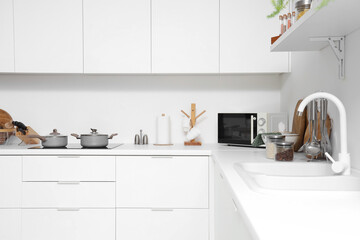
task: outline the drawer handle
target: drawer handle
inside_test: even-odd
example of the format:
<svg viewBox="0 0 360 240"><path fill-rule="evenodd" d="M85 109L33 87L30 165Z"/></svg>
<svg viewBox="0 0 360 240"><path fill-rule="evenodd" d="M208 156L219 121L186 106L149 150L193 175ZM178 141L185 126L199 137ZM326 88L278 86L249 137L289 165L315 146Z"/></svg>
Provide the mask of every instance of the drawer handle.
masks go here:
<svg viewBox="0 0 360 240"><path fill-rule="evenodd" d="M58 208L57 211L80 211L80 209L78 208Z"/></svg>
<svg viewBox="0 0 360 240"><path fill-rule="evenodd" d="M157 159L161 158L162 159L171 159L175 157L169 156L152 156L151 158Z"/></svg>
<svg viewBox="0 0 360 240"><path fill-rule="evenodd" d="M173 209L159 208L155 208L157 209L151 209L151 211L154 211L157 212L155 211L160 212L172 212L175 210Z"/></svg>
<svg viewBox="0 0 360 240"><path fill-rule="evenodd" d="M80 181L58 181L57 184L66 185L76 185L80 184Z"/></svg>
<svg viewBox="0 0 360 240"><path fill-rule="evenodd" d="M80 156L56 156L59 158L80 158Z"/></svg>

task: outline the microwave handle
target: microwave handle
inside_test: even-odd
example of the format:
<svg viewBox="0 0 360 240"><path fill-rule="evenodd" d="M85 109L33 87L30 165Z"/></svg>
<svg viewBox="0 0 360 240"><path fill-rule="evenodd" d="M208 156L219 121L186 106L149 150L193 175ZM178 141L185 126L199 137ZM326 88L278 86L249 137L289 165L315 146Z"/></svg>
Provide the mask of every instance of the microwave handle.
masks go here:
<svg viewBox="0 0 360 240"><path fill-rule="evenodd" d="M251 120L251 144L253 144L254 138L254 130L255 126L254 121L258 120L256 119L257 118L253 116L255 115L253 115L250 116Z"/></svg>

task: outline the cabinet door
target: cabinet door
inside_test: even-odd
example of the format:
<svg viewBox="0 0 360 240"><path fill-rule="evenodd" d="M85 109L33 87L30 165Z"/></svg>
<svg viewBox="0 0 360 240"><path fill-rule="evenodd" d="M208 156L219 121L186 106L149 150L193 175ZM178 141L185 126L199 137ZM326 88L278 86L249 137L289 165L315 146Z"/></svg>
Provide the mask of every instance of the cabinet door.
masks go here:
<svg viewBox="0 0 360 240"><path fill-rule="evenodd" d="M15 24L15 66L16 72L30 72L53 73L79 73L83 72L82 32L82 0L14 0Z"/></svg>
<svg viewBox="0 0 360 240"><path fill-rule="evenodd" d="M219 69L219 0L152 0L152 73L217 73Z"/></svg>
<svg viewBox="0 0 360 240"><path fill-rule="evenodd" d="M84 0L84 73L151 73L150 40L150 4L151 0Z"/></svg>
<svg viewBox="0 0 360 240"><path fill-rule="evenodd" d="M117 222L116 224L117 240L171 240L209 240L209 221L208 210L188 210L184 209L180 210L167 210L155 211L148 209L117 209Z"/></svg>
<svg viewBox="0 0 360 240"><path fill-rule="evenodd" d="M22 161L21 157L13 156L1 156L0 159L0 208L21 208L21 188L22 184L21 175L22 171L21 162Z"/></svg>
<svg viewBox="0 0 360 240"><path fill-rule="evenodd" d="M220 73L260 73L289 72L289 53L270 53L270 38L279 34L280 26L279 28L278 18L267 19L266 16L272 12L273 8L269 0L246 1L244 0L220 0Z"/></svg>
<svg viewBox="0 0 360 240"><path fill-rule="evenodd" d="M215 180L214 182L215 186L215 240L251 240L253 239L250 232L247 228L243 219L238 211L238 207L232 197L232 195L228 186L218 168L215 168L215 172L214 176Z"/></svg>
<svg viewBox="0 0 360 240"><path fill-rule="evenodd" d="M3 240L20 240L21 238L21 210L19 209L0 209L0 239ZM4 196L2 195L0 194L0 196Z"/></svg>
<svg viewBox="0 0 360 240"><path fill-rule="evenodd" d="M77 211L46 209L22 209L22 240L100 240L115 240L115 209L100 210L96 209L82 209Z"/></svg>
<svg viewBox="0 0 360 240"><path fill-rule="evenodd" d="M13 20L13 0L1 0L0 3L0 60L0 72L14 72L14 34L13 29L14 25Z"/></svg>
<svg viewBox="0 0 360 240"><path fill-rule="evenodd" d="M157 208L208 208L209 188L208 180L209 176L208 171L208 157L182 157L160 156L148 157L144 156L142 157L117 157L117 180L116 184L117 190L117 207L134 207Z"/></svg>

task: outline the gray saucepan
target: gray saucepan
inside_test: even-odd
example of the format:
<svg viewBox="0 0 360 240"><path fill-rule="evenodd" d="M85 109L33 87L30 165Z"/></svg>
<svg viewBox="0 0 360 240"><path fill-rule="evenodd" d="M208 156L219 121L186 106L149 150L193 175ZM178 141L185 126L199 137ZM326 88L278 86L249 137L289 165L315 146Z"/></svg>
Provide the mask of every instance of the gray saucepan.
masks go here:
<svg viewBox="0 0 360 240"><path fill-rule="evenodd" d="M62 148L67 146L68 142L68 136L66 135L62 135L59 133L58 133L57 129L53 129L53 132L46 136L34 135L29 135L26 137L33 138L37 138L41 140L41 143L43 147L48 148Z"/></svg>
<svg viewBox="0 0 360 240"><path fill-rule="evenodd" d="M113 137L119 135L116 133L109 136L106 134L99 134L97 131L97 129L92 129L91 127L91 133L89 134L82 134L79 136L78 134L72 133L71 135L81 140L81 146L87 148L103 148L107 146L108 144L108 140L113 138Z"/></svg>

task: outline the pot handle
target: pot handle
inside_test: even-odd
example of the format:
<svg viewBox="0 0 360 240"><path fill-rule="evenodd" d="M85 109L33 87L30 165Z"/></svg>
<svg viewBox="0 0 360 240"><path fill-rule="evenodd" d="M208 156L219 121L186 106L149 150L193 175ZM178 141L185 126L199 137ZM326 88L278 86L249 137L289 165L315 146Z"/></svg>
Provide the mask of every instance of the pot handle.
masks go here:
<svg viewBox="0 0 360 240"><path fill-rule="evenodd" d="M34 134L31 134L26 136L28 138L37 138L44 142L46 141L46 138L42 136Z"/></svg>
<svg viewBox="0 0 360 240"><path fill-rule="evenodd" d="M108 137L108 139L112 139L113 137L119 135L116 133L113 134Z"/></svg>
<svg viewBox="0 0 360 240"><path fill-rule="evenodd" d="M70 135L78 139L81 139L79 135L74 133L73 133Z"/></svg>

